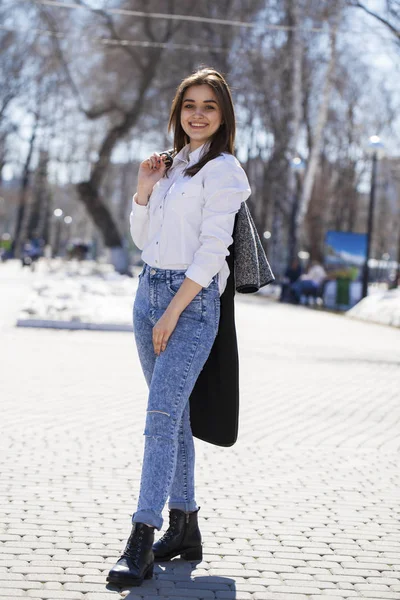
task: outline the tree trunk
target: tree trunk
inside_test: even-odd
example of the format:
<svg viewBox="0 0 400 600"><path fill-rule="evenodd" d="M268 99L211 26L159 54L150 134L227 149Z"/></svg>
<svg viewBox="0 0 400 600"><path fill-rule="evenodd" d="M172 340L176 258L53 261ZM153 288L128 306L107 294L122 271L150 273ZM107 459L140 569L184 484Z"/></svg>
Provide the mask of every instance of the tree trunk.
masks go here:
<svg viewBox="0 0 400 600"><path fill-rule="evenodd" d="M33 197L30 209L30 215L28 225L28 232L27 236L29 239L36 238L42 239L48 244L50 209L50 194L48 182L48 166L49 158L48 151L40 150L39 164L36 170L32 193Z"/></svg>
<svg viewBox="0 0 400 600"><path fill-rule="evenodd" d="M298 209L299 205L299 201L301 190L301 183L300 178L298 172L297 174L293 173L295 181L295 188L292 193L293 193L289 226L289 235L288 244L289 248L288 257L288 262L291 263L296 258L298 253L298 239L297 216Z"/></svg>
<svg viewBox="0 0 400 600"><path fill-rule="evenodd" d="M109 129L101 145L98 160L93 166L89 180L77 184L78 199L83 203L101 233L106 247L110 249L112 263L117 271L124 274L129 274L129 263L127 250L123 245L123 240L111 213L101 198L100 188L110 161L112 152L118 141L124 137L137 122L143 109L146 94L155 75L161 52L161 49L153 52L153 56L144 72L136 100L130 110L125 113L121 123Z"/></svg>
<svg viewBox="0 0 400 600"><path fill-rule="evenodd" d="M299 200L299 180L294 171L292 161L297 155L297 149L302 113L303 96L302 83L302 65L303 61L304 45L300 28L300 17L299 0L289 0L288 8L289 24L294 27L289 33L289 39L290 55L292 76L291 99L291 111L290 136L288 149L289 153L290 166L288 174L288 204L290 208L289 243L289 262L293 261L297 254L298 249L297 220L297 216Z"/></svg>
<svg viewBox="0 0 400 600"><path fill-rule="evenodd" d="M111 250L110 259L116 270L122 274L129 274L129 268L127 252L123 246L121 234L118 230L110 211L102 200L97 189L90 181L78 183L77 188L79 199L84 205L88 213L96 226L102 234L105 246Z"/></svg>
<svg viewBox="0 0 400 600"><path fill-rule="evenodd" d="M333 82L333 78L336 62L336 47L337 31L340 13L340 9L338 9L331 29L330 38L330 58L326 73L325 82L321 103L319 108L316 126L304 181L303 189L297 219L297 226L299 227L303 224L311 198L312 190L319 165L321 148L324 128L327 122L330 97Z"/></svg>
<svg viewBox="0 0 400 600"><path fill-rule="evenodd" d="M17 212L17 218L14 236L14 252L16 257L20 257L22 246L28 234L28 230L29 216L27 206L28 189L30 174L30 167L36 139L37 131L39 123L39 118L37 114L29 142L29 148L24 165Z"/></svg>

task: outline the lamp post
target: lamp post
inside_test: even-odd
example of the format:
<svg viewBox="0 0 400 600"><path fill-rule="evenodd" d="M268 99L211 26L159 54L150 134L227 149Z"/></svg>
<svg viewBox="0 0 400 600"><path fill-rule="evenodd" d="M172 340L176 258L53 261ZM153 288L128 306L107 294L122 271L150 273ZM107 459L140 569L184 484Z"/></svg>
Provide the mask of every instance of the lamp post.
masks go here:
<svg viewBox="0 0 400 600"><path fill-rule="evenodd" d="M61 226L61 218L63 215L63 210L58 208L54 210L53 214L56 219L55 241L54 248L53 257L56 257L59 253L60 246Z"/></svg>
<svg viewBox="0 0 400 600"><path fill-rule="evenodd" d="M368 294L369 272L369 262L371 253L373 229L374 209L375 209L376 183L378 156L379 149L384 147L378 135L374 135L369 138L369 145L373 150L372 159L371 182L368 212L367 227L367 238L366 257L363 269L362 284L362 298L365 298Z"/></svg>
<svg viewBox="0 0 400 600"><path fill-rule="evenodd" d="M67 236L66 243L67 253L69 250L69 246L71 235L71 226L73 219L71 216L68 215L63 218L64 222L67 226Z"/></svg>
<svg viewBox="0 0 400 600"><path fill-rule="evenodd" d="M299 207L299 201L301 180L301 176L305 169L305 163L299 156L295 156L290 160L290 165L293 172L292 176L294 177L294 195L292 199L292 205L290 217L289 236L289 263L291 263L296 257L298 241L297 220L297 215Z"/></svg>

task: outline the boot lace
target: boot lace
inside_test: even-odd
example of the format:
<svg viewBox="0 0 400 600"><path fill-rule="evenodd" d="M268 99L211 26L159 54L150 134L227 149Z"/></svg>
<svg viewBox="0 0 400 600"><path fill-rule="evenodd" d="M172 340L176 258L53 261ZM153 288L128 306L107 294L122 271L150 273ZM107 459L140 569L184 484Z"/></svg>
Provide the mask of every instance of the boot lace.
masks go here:
<svg viewBox="0 0 400 600"><path fill-rule="evenodd" d="M171 515L169 527L168 529L161 538L159 542L169 542L171 538L173 538L176 534L176 527L178 523L178 515L173 513Z"/></svg>
<svg viewBox="0 0 400 600"><path fill-rule="evenodd" d="M139 560L142 549L143 541L143 530L140 530L138 534L134 529L130 535L126 544L126 546L122 554L122 557L129 557L135 562Z"/></svg>

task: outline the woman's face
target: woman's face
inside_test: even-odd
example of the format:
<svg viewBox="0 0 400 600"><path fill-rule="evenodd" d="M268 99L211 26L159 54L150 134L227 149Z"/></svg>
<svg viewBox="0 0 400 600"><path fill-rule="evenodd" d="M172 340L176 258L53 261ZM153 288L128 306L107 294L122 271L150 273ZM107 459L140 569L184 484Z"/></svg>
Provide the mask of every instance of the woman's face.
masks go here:
<svg viewBox="0 0 400 600"><path fill-rule="evenodd" d="M192 151L199 147L209 139L218 129L222 122L222 113L215 94L212 88L206 84L190 86L184 94L181 112L181 126L190 139L190 149Z"/></svg>

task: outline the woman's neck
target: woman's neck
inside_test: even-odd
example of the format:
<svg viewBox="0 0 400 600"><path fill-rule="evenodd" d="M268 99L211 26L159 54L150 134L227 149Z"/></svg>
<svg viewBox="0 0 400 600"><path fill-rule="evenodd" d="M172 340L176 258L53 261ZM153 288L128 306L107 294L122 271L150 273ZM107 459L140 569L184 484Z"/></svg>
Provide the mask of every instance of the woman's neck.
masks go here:
<svg viewBox="0 0 400 600"><path fill-rule="evenodd" d="M191 153L198 149L199 148L204 145L205 142L201 142L201 143L194 141L193 143L192 140L189 144L189 153Z"/></svg>

